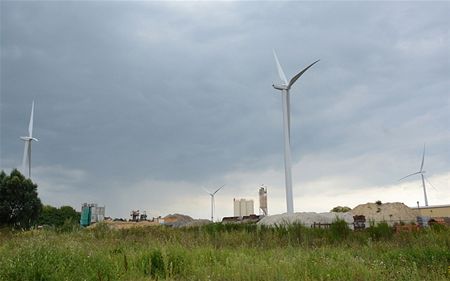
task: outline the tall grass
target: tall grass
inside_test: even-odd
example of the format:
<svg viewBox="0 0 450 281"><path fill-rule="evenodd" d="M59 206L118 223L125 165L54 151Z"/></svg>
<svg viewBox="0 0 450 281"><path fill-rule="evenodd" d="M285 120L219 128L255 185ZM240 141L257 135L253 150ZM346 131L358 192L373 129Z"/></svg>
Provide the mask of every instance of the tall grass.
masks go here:
<svg viewBox="0 0 450 281"><path fill-rule="evenodd" d="M121 230L111 230L105 224L93 229L75 230L71 232L60 232L49 230L9 233L0 240L0 280L56 280L243 280L448 280L447 267L450 262L450 230L446 228L424 230L418 233L382 234L385 230L375 228L359 232L351 232L341 224L334 224L328 229L312 229L297 225L270 228L253 225L212 224L204 226L186 229L174 229L162 226Z"/></svg>

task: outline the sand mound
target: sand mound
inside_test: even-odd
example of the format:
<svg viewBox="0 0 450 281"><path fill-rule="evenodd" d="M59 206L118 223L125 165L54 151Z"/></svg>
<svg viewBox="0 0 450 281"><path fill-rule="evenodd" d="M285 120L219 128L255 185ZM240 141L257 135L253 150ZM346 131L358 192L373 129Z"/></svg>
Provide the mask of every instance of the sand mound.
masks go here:
<svg viewBox="0 0 450 281"><path fill-rule="evenodd" d="M345 220L348 224L353 224L353 216L349 213L332 213L334 212L326 213L304 212L299 212L290 215L285 213L276 215L267 216L263 218L257 223L258 225L273 226L287 225L297 223L303 224L304 226L309 227L315 223L332 223L337 218ZM348 226L352 228L352 225Z"/></svg>
<svg viewBox="0 0 450 281"><path fill-rule="evenodd" d="M171 214L164 217L164 225L170 226L173 227L181 227L186 224L191 222L195 220L191 217L186 215L180 214Z"/></svg>
<svg viewBox="0 0 450 281"><path fill-rule="evenodd" d="M416 211L411 209L404 204L399 202L393 203L384 203L380 204L372 203L368 203L359 205L353 209L349 212L353 215L364 215L366 218L366 226L368 226L370 221L374 221L375 223L385 221L391 225L402 222L407 223L416 222L416 218L418 214Z"/></svg>
<svg viewBox="0 0 450 281"><path fill-rule="evenodd" d="M210 220L204 219L195 219L195 220L188 222L180 226L181 227L189 228L192 227L196 227L212 223Z"/></svg>
<svg viewBox="0 0 450 281"><path fill-rule="evenodd" d="M155 226L160 224L158 222L146 221L135 222L127 221L103 221L102 223L107 225L109 228L114 229L127 229L135 227L140 227ZM89 226L87 227L90 228L94 228L100 225L96 223Z"/></svg>

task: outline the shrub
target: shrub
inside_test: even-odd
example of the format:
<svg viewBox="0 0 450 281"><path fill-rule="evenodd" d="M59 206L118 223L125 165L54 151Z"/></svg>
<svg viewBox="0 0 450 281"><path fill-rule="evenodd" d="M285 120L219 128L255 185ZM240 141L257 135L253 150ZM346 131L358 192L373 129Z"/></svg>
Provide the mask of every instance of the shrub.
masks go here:
<svg viewBox="0 0 450 281"><path fill-rule="evenodd" d="M103 222L99 222L101 223L96 223L92 230L93 233L95 238L100 239L102 239L108 236L111 232L111 230L107 224Z"/></svg>
<svg viewBox="0 0 450 281"><path fill-rule="evenodd" d="M393 234L393 229L385 222L381 222L376 225L371 225L368 229L368 231L372 239L377 240L383 239L387 239L392 238Z"/></svg>
<svg viewBox="0 0 450 281"><path fill-rule="evenodd" d="M187 257L186 252L180 249L173 249L168 253L167 258L167 260L169 276L184 276L184 275L188 270L189 263L189 259Z"/></svg>
<svg viewBox="0 0 450 281"><path fill-rule="evenodd" d="M347 212L351 210L351 208L346 206L338 206L334 207L334 208L329 211L331 212Z"/></svg>
<svg viewBox="0 0 450 281"><path fill-rule="evenodd" d="M330 226L330 233L332 240L336 241L345 239L349 236L351 231L347 224L345 220L339 219L337 218Z"/></svg>
<svg viewBox="0 0 450 281"><path fill-rule="evenodd" d="M159 279L164 279L166 275L166 272L164 260L162 253L160 250L156 250L152 252L150 257L151 265L150 275L154 278Z"/></svg>
<svg viewBox="0 0 450 281"><path fill-rule="evenodd" d="M431 230L435 232L441 232L446 230L448 228L445 225L437 223L432 223L430 224L429 225Z"/></svg>

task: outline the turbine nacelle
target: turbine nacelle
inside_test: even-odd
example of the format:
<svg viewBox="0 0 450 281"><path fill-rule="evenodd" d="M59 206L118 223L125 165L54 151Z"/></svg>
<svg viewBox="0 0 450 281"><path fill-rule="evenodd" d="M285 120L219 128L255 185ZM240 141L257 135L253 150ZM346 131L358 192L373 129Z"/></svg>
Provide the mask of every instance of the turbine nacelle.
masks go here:
<svg viewBox="0 0 450 281"><path fill-rule="evenodd" d="M31 137L20 137L21 140L26 141L34 141L38 142L39 140L37 138Z"/></svg>
<svg viewBox="0 0 450 281"><path fill-rule="evenodd" d="M316 61L312 63L294 76L288 81L279 61L275 51L274 49L273 52L278 72L280 80L282 81L283 85L273 85L274 88L278 90L284 90L289 91L293 84L310 68L315 64L321 60L316 60Z"/></svg>
<svg viewBox="0 0 450 281"><path fill-rule="evenodd" d="M289 90L288 86L284 85L277 85L273 84L272 86L274 86L272 87L278 90L282 90L280 91L287 90L285 91Z"/></svg>

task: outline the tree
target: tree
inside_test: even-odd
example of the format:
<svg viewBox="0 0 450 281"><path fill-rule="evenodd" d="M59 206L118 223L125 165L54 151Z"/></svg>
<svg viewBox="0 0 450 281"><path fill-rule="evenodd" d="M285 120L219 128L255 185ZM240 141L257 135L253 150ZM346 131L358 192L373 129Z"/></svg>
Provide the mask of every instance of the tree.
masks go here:
<svg viewBox="0 0 450 281"><path fill-rule="evenodd" d="M351 208L346 206L342 207L343 206L338 206L334 207L331 211L330 209L330 212L347 212L351 210Z"/></svg>
<svg viewBox="0 0 450 281"><path fill-rule="evenodd" d="M63 226L65 222L70 221L74 224L79 224L80 217L80 213L78 213L75 209L70 206L63 206L59 208L54 207L49 205L44 205L41 213L38 220L39 225L49 225L57 227Z"/></svg>
<svg viewBox="0 0 450 281"><path fill-rule="evenodd" d="M0 225L7 226L12 226L16 228L27 229L36 224L42 205L37 193L37 185L30 180L25 178L17 169L14 169L9 176L2 170L0 174Z"/></svg>

